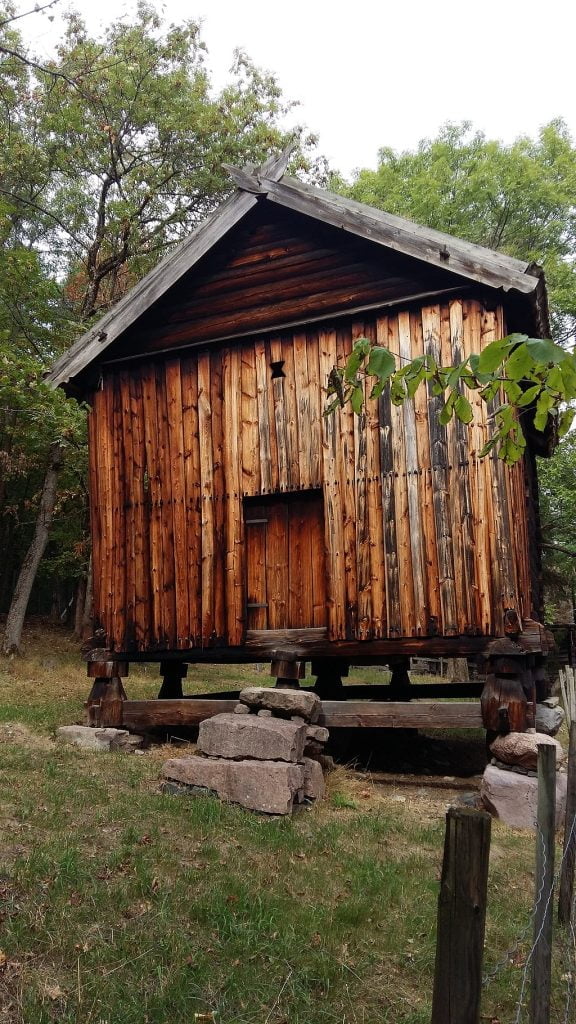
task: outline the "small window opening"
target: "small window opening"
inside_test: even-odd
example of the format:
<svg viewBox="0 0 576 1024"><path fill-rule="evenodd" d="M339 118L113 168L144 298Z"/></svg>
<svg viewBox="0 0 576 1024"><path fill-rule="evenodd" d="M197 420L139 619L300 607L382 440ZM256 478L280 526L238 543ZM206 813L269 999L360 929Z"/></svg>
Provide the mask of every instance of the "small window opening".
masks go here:
<svg viewBox="0 0 576 1024"><path fill-rule="evenodd" d="M285 378L285 374L283 370L284 360L279 360L281 361L271 362L270 367L272 371L271 379L274 380L274 379Z"/></svg>

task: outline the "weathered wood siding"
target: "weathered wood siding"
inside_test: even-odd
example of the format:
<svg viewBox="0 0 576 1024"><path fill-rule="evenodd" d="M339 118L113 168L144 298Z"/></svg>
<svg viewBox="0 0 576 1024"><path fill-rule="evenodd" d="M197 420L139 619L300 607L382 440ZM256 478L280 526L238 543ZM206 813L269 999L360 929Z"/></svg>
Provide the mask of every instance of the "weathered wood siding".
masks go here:
<svg viewBox="0 0 576 1024"><path fill-rule="evenodd" d="M324 389L330 368L349 353L354 338L366 334L406 358L428 351L447 364L455 362L504 332L502 309L490 310L471 298L396 312L334 327L330 324L198 350L193 355L131 364L130 371L107 372L92 404L90 436L96 613L114 649L188 648L216 644L241 645L247 624L245 497L319 489L323 495L328 627L331 640L502 632L503 609L510 605L526 616L531 610L530 576L524 467L506 468L496 457L478 461L477 454L491 431L489 412L475 393L470 394L475 419L468 429L455 422L442 428L435 417L440 401L421 387L414 402L397 409L386 393L357 417L348 408L324 418ZM271 364L283 362L284 377L272 377Z"/></svg>

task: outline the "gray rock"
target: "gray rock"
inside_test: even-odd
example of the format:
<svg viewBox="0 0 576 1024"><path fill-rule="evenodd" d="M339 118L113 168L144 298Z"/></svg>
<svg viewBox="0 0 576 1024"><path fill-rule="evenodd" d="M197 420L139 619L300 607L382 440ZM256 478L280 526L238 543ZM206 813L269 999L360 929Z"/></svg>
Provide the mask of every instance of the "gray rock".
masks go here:
<svg viewBox="0 0 576 1024"><path fill-rule="evenodd" d="M251 810L269 814L287 815L291 813L294 801L302 799L304 790L304 766L282 762L265 762L250 760L241 761L193 757L171 759L163 765L163 775L168 780L217 794L222 800L239 804Z"/></svg>
<svg viewBox="0 0 576 1024"><path fill-rule="evenodd" d="M310 725L307 729L307 740L323 744L327 742L329 738L329 731L325 727Z"/></svg>
<svg viewBox="0 0 576 1024"><path fill-rule="evenodd" d="M296 762L302 759L306 739L306 726L299 726L287 721L273 717L263 718L254 715L240 716L224 713L204 720L199 726L198 749L207 756L241 760L247 758L261 760Z"/></svg>
<svg viewBox="0 0 576 1024"><path fill-rule="evenodd" d="M323 798L325 794L325 786L324 777L321 765L316 760L308 758L304 758L303 764L304 772L304 796L309 799L317 800Z"/></svg>
<svg viewBox="0 0 576 1024"><path fill-rule="evenodd" d="M512 827L519 828L534 829L537 812L537 804L538 782L537 778L518 774L511 771L505 771L489 764L485 770L481 786L480 794L483 805L493 815ZM562 827L565 815L567 776L562 773L556 773L556 828Z"/></svg>
<svg viewBox="0 0 576 1024"><path fill-rule="evenodd" d="M235 707L233 713L238 715L243 714L250 714L250 708L243 704L239 703Z"/></svg>
<svg viewBox="0 0 576 1024"><path fill-rule="evenodd" d="M57 738L83 749L101 751L113 751L122 750L126 752L130 752L143 745L144 739L140 736L132 736L127 730L112 728L99 728L95 729L87 726L70 725L59 727L56 732Z"/></svg>
<svg viewBox="0 0 576 1024"><path fill-rule="evenodd" d="M308 721L316 721L320 712L321 703L319 698L316 694L300 689L269 688L263 687L250 687L241 691L239 698L241 702L251 707L269 709L275 713L288 716L297 715Z"/></svg>
<svg viewBox="0 0 576 1024"><path fill-rule="evenodd" d="M555 745L557 754L557 768L564 759L565 755L562 747L554 738L542 733L527 733L511 732L506 735L499 735L490 746L491 752L498 760L511 765L517 764L530 769L537 768L538 745Z"/></svg>
<svg viewBox="0 0 576 1024"><path fill-rule="evenodd" d="M550 706L546 703L536 704L536 728L537 732L553 736L558 732L563 722L565 717L563 708L559 706Z"/></svg>
<svg viewBox="0 0 576 1024"><path fill-rule="evenodd" d="M550 708L554 708L558 706L560 702L558 696L551 696L547 698L541 703L546 706Z"/></svg>
<svg viewBox="0 0 576 1024"><path fill-rule="evenodd" d="M268 709L261 709L257 711L257 715L260 717L272 717L272 711ZM249 707L247 710L250 711ZM241 705L244 706L245 708L245 705Z"/></svg>

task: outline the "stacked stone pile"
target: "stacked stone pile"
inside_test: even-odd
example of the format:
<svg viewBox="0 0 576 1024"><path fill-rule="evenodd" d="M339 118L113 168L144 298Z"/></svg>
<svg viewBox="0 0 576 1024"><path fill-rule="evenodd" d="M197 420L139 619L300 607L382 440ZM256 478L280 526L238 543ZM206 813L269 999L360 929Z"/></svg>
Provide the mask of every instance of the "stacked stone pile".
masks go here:
<svg viewBox="0 0 576 1024"><path fill-rule="evenodd" d="M537 771L538 745L552 745L556 747L556 826L561 827L565 814L567 780L565 769L566 755L560 743L546 733L520 733L512 732L506 735L500 735L491 743L492 762L485 770L481 787L481 798L486 809L509 825L520 828L535 828L538 786Z"/></svg>
<svg viewBox="0 0 576 1024"><path fill-rule="evenodd" d="M318 799L324 795L324 781L320 760L329 731L315 724L321 705L319 698L309 691L291 689L250 687L242 691L234 712L216 715L201 722L199 731L197 756L170 759L163 766L163 776L172 783L179 783L197 790L214 792L223 800L233 802L255 811L271 814L290 814L295 804Z"/></svg>

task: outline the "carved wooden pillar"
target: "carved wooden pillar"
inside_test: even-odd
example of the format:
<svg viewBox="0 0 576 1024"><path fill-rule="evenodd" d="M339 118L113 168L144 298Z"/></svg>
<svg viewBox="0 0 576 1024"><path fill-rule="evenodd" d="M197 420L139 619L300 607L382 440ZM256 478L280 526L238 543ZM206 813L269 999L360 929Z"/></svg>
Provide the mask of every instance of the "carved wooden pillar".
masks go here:
<svg viewBox="0 0 576 1024"><path fill-rule="evenodd" d="M121 680L128 675L129 668L128 663L110 660L101 662L91 661L87 664L88 677L94 680L85 705L86 719L88 725L95 727L122 727L122 705L127 696Z"/></svg>
<svg viewBox="0 0 576 1024"><path fill-rule="evenodd" d="M527 663L527 656L519 644L509 638L502 638L490 644L488 655L488 671L481 699L483 723L489 733L522 732L534 727L535 717L535 699L533 674Z"/></svg>

